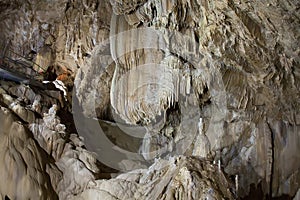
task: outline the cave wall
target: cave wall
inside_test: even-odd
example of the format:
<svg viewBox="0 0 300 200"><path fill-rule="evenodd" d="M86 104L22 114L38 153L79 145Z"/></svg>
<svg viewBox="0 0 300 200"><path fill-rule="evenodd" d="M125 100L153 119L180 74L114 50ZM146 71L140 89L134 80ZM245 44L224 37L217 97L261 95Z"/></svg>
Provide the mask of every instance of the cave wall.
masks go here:
<svg viewBox="0 0 300 200"><path fill-rule="evenodd" d="M149 162L157 164L154 158L161 157L165 159L178 154L208 159L215 163L220 162L222 168L228 176L237 177L239 185L237 194L242 197L247 196L253 185L265 195L276 197L284 195L295 196L299 189L300 169L299 157L300 139L299 81L300 75L299 38L300 34L299 11L300 3L296 0L269 0L262 2L258 0L245 1L233 0L172 0L168 1L154 0L143 0L129 1L125 0L95 1L90 0L38 1L0 1L0 45L8 44L13 51L33 60L45 70L52 65L55 75L68 86L68 93L77 99L84 115L89 118L95 118L128 124L147 129L140 150L141 155ZM89 180L94 180L93 174L97 171L86 162L83 169L91 177L77 189L69 189L67 193L59 193L65 189L62 182L59 190L53 186L59 197L66 197L75 190L77 195L87 187L91 187L83 196L101 187L101 194L110 196L105 181L100 181L91 186L86 186ZM60 164L57 164L67 180L75 175L67 174L65 163L69 158L65 154L65 161L59 156L62 150L43 142L35 145L39 145ZM63 98L49 93L44 99L48 101L39 112L42 116L55 103L61 110ZM6 99L7 95L24 96L24 92L10 89L3 81L2 106L7 107L12 103ZM125 187L135 192L149 186L143 182L141 187L116 178L111 180L115 184L130 184ZM30 123L35 122L35 118L16 109L12 111ZM26 104L31 105L34 101L34 94L30 101ZM48 187L49 179L41 181ZM80 150L78 155L85 154L85 150ZM53 140L57 141L61 137L55 136ZM36 136L41 134L32 129ZM86 138L85 143L89 147L89 142Z"/></svg>

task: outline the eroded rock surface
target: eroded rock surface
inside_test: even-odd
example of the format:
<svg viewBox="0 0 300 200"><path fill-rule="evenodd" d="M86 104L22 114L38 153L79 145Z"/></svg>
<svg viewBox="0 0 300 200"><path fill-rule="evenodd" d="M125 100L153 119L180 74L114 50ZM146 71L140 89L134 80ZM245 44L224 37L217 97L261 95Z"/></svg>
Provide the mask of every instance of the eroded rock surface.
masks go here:
<svg viewBox="0 0 300 200"><path fill-rule="evenodd" d="M232 193L234 186L229 184L226 178L222 172L218 170L218 167L212 165L208 162L194 158L178 157L176 158L171 158L168 160L156 160L154 164L148 169L140 170L136 170L120 175L115 178L105 181L100 180L96 181L96 185L89 186L77 199L99 199L103 198L112 199L226 199L235 199Z"/></svg>
<svg viewBox="0 0 300 200"><path fill-rule="evenodd" d="M53 161L35 141L31 132L19 120L18 116L14 115L11 111L1 106L0 114L1 124L1 150L0 154L1 158L1 164L0 169L2 173L1 178L2 179L0 189L1 199L5 199L5 196L11 199L59 199L55 192L57 188L57 182L61 177L62 175L58 168L55 166ZM49 175L50 173L52 177L52 182Z"/></svg>
<svg viewBox="0 0 300 200"><path fill-rule="evenodd" d="M300 5L297 0L240 1L236 0L106 0L22 1L0 1L0 43L9 44L11 50L37 63L32 70L46 73L45 79L51 81L57 79L66 83L67 99L60 91L15 84L7 81L0 81L1 129L1 172L8 184L0 182L0 198L21 199L70 199L74 198L89 199L148 199L195 199L204 198L213 199L247 197L258 191L265 197L289 197L295 199L299 198L300 162L300 116L299 93L300 86L299 11ZM144 169L133 170L106 181L98 174L116 172L99 164L101 155L107 153L91 135L85 139L79 136L74 129L74 122L63 114L70 113L72 105L71 95L79 103L80 121L75 125L79 134L86 136L92 132L96 135L99 130L87 126L99 120L111 120L97 124L120 150L129 150L144 163L140 165L132 162L133 158L120 158L127 170L139 167ZM18 55L9 54L14 60ZM232 179L226 179L223 173Z"/></svg>
<svg viewBox="0 0 300 200"><path fill-rule="evenodd" d="M1 157L3 160L1 170L3 173L2 179L7 181L3 182L1 187L1 193L3 200L5 196L11 199L70 199L75 195L81 193L89 182L95 180L96 174L99 174L99 170L95 156L84 148L83 139L79 137L76 133L67 133L65 125L61 124L60 118L57 115L57 111L62 110L62 106L59 100L63 95L61 91L57 90L46 90L41 92L34 88L34 90L28 86L21 85L10 82L1 81L1 92L0 96L1 108ZM41 115L44 110L45 112Z"/></svg>

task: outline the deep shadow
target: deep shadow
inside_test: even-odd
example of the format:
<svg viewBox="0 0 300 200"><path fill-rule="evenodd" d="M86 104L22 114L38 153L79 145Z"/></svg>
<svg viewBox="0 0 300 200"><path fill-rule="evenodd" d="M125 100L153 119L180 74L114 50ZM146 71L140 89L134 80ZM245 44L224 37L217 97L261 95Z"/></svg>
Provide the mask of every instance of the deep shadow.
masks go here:
<svg viewBox="0 0 300 200"><path fill-rule="evenodd" d="M253 184L250 185L250 191L248 195L243 198L240 199L243 200L292 200L293 198L291 196L287 195L282 195L279 197L273 197L273 198L268 195L264 195L262 188L262 186L261 181L257 186L256 188L255 184Z"/></svg>

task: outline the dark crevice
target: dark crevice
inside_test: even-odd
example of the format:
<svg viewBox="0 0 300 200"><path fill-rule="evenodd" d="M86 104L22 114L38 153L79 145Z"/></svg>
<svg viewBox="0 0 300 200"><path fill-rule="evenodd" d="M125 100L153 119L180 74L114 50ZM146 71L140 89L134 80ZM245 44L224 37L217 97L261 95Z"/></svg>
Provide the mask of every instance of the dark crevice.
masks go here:
<svg viewBox="0 0 300 200"><path fill-rule="evenodd" d="M194 31L195 40L198 45L199 43L199 38L198 34Z"/></svg>
<svg viewBox="0 0 300 200"><path fill-rule="evenodd" d="M256 200L260 199L262 200L269 199L268 196L265 196L263 191L262 188L262 183L260 182L256 187L254 183L253 182L250 186L250 190L249 195L248 195L245 197L240 199L245 200Z"/></svg>
<svg viewBox="0 0 300 200"><path fill-rule="evenodd" d="M66 12L70 9L71 5L69 4L71 4L69 0L66 4L65 12Z"/></svg>
<svg viewBox="0 0 300 200"><path fill-rule="evenodd" d="M180 108L178 102L174 102L176 103L166 110L166 121L165 126L167 126L172 125L170 126L175 127L179 125L180 123L180 119L181 113Z"/></svg>
<svg viewBox="0 0 300 200"><path fill-rule="evenodd" d="M65 125L66 127L66 132L71 133L77 133L77 131L74 121L72 113L69 112L65 106L64 108L60 109L57 111L57 115L60 119L61 123Z"/></svg>
<svg viewBox="0 0 300 200"><path fill-rule="evenodd" d="M151 3L151 7L152 19L156 19L155 18L157 15L157 11L155 5L152 5Z"/></svg>

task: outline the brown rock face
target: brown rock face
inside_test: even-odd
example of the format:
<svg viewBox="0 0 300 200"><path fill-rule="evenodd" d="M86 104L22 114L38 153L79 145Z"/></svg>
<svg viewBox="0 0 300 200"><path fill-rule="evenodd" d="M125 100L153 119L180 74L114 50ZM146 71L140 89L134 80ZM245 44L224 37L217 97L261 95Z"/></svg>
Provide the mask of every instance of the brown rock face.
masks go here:
<svg viewBox="0 0 300 200"><path fill-rule="evenodd" d="M300 95L300 3L296 0L252 0L248 1L232 0L101 0L0 1L0 46L9 46L11 63L25 63L30 66L30 73L38 71L49 81L57 79L67 86L55 85L66 90L66 95L48 84L44 89L31 85L25 86L5 80L0 80L0 134L1 158L0 171L7 183L0 181L0 198L21 199L92 199L96 196L100 199L192 199L253 198L253 193L260 194L258 198L285 197L298 199L300 192ZM100 162L125 173L116 175L114 170L103 166ZM6 59L0 49L0 65ZM18 64L12 64L11 68L17 68Z"/></svg>

